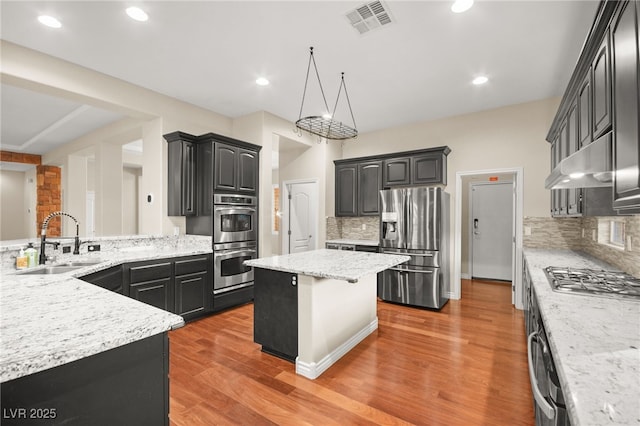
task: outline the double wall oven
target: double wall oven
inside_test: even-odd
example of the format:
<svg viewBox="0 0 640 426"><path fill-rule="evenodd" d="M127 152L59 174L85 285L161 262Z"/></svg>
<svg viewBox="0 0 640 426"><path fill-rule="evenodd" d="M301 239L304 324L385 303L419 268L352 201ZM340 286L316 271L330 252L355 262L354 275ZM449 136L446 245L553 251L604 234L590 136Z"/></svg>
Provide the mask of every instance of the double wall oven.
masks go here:
<svg viewBox="0 0 640 426"><path fill-rule="evenodd" d="M214 194L213 213L213 240L214 264L214 299L237 290L244 289L253 286L253 269L242 264L246 260L257 258L257 200L255 196L232 194Z"/></svg>

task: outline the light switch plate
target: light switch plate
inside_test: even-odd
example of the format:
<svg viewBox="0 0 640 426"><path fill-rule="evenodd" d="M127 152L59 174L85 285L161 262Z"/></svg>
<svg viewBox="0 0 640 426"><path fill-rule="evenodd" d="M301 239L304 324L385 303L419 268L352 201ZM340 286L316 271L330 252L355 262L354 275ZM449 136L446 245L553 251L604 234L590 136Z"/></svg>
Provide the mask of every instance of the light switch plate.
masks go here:
<svg viewBox="0 0 640 426"><path fill-rule="evenodd" d="M532 230L530 226L525 226L524 229L524 235L526 236L530 236L532 234Z"/></svg>

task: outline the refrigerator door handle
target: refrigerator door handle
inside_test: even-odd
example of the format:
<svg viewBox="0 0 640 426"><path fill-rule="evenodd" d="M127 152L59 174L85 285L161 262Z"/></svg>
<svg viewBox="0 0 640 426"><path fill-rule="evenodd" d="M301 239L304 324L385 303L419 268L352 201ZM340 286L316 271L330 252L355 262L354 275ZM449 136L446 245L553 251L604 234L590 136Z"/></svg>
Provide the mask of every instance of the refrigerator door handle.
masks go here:
<svg viewBox="0 0 640 426"><path fill-rule="evenodd" d="M389 249L383 249L379 252L381 253L396 254L400 254L409 256L426 257L434 257L434 253L423 253L425 254L417 253L407 253L406 251Z"/></svg>
<svg viewBox="0 0 640 426"><path fill-rule="evenodd" d="M421 270L409 269L397 268L393 267L388 269L401 272L414 273L431 274L435 271L431 270Z"/></svg>

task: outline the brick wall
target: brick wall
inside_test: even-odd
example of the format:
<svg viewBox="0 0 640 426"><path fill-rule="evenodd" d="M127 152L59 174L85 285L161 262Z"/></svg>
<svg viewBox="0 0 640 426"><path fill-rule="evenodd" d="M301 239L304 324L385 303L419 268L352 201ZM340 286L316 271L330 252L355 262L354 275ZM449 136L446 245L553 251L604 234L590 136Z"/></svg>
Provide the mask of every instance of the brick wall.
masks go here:
<svg viewBox="0 0 640 426"><path fill-rule="evenodd" d="M39 165L37 168L37 189L36 222L37 235L40 235L41 225L44 220L50 213L61 210L61 168L54 166L45 166ZM61 217L55 217L48 224L47 236L61 236Z"/></svg>
<svg viewBox="0 0 640 426"><path fill-rule="evenodd" d="M50 213L61 210L61 168L54 166L45 166L41 165L41 155L18 153L4 150L0 150L0 157L1 161L11 162L36 165L37 173L37 191L36 214L36 235L40 236L41 226L43 221ZM47 236L61 236L61 217L56 217L49 222Z"/></svg>

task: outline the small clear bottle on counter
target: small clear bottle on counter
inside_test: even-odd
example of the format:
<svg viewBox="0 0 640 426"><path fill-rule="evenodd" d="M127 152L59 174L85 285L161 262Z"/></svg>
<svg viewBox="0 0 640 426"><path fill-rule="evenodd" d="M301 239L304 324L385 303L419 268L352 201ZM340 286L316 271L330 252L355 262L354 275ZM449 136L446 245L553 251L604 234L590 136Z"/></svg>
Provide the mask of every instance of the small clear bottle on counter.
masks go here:
<svg viewBox="0 0 640 426"><path fill-rule="evenodd" d="M34 267L38 265L37 252L37 250L33 247L33 243L28 243L28 247L25 251L26 256L28 260L28 266L29 268Z"/></svg>

